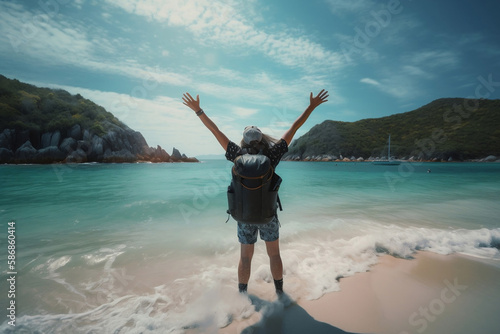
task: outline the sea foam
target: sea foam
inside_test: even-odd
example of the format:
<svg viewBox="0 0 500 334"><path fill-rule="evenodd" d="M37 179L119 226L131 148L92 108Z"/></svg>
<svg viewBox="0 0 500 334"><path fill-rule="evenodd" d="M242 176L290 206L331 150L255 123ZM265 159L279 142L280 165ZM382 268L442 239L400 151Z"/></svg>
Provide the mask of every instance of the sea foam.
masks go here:
<svg viewBox="0 0 500 334"><path fill-rule="evenodd" d="M68 256L55 259L49 259L42 268L36 267L48 278L62 285L67 299L68 292L83 305L77 312L74 303L72 308L60 314L46 308L45 314L33 315L21 315L18 319L18 329L57 333L86 333L94 331L129 333L181 333L189 329L196 332L214 332L235 320L248 318L260 311L250 299L239 294L236 287L238 249L231 249L224 253L218 250L204 256L191 256L191 262L170 261L160 255L150 258L149 262L164 261L164 272L158 272L155 266L145 267L135 271L125 259L135 250L125 245L119 245L81 256L88 267L102 266L104 273L81 281L70 282L70 276L65 277L65 270L69 269L74 259ZM283 233L281 243L284 272L285 290L291 299L317 299L326 293L340 290L339 279L369 270L378 260L381 255L386 254L410 260L416 251L428 251L442 254L461 253L499 261L500 229L438 229L413 227L389 226L367 221L349 222L356 235L335 229L339 222L334 222L329 226L296 233ZM268 261L263 243L257 243L254 257L252 274L249 284L249 294L259 299L272 301L276 300ZM166 275L168 271L170 277L163 284L153 285L158 279L157 275ZM142 281L149 288L139 289L136 281ZM97 293L109 297L102 299L91 298ZM120 272L127 277L127 282L120 283ZM5 322L0 328L5 331L8 327Z"/></svg>

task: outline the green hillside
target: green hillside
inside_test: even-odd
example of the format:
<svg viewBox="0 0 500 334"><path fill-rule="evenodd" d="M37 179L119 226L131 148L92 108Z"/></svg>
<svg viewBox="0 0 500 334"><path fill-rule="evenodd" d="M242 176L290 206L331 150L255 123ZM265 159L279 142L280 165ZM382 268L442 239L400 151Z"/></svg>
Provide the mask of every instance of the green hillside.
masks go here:
<svg viewBox="0 0 500 334"><path fill-rule="evenodd" d="M98 135L103 135L107 131L106 124L110 123L122 127L126 126L102 107L79 95L72 95L66 91L46 88L41 88L15 80L11 80L0 75L0 132L6 129L28 130L40 133L69 129L74 125L78 124Z"/></svg>
<svg viewBox="0 0 500 334"><path fill-rule="evenodd" d="M78 94L74 96L63 90L41 88L12 79L0 75L0 163L67 163L90 162L133 162L140 161L163 162L196 162L196 159L187 157L174 148L171 156L159 146L155 148L149 147L141 133L130 128L102 107Z"/></svg>
<svg viewBox="0 0 500 334"><path fill-rule="evenodd" d="M366 119L355 122L343 122L328 120L315 126L307 133L292 143L288 153L284 158L293 159L303 159L309 156L328 155L349 157L353 156L367 158L387 155L387 138L391 134L391 155L397 158L419 157L423 159L447 159L451 157L455 160L482 158L491 155L500 156L500 100L447 98L434 101L416 110L375 119Z"/></svg>

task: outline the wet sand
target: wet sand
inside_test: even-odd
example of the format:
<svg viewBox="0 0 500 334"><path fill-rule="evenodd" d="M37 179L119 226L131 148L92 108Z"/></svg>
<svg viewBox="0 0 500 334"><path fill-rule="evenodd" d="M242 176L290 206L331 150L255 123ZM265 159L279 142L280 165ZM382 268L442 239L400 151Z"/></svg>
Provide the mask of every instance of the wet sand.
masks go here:
<svg viewBox="0 0 500 334"><path fill-rule="evenodd" d="M496 333L500 331L500 268L498 263L456 254L446 256L427 252L419 252L411 259L401 259L386 255L382 256L379 263L368 272L341 279L340 283L341 291L329 293L317 300L283 301L268 301L249 295L258 312L247 319L235 321L225 328L219 330L220 333L380 333L388 334L429 333Z"/></svg>

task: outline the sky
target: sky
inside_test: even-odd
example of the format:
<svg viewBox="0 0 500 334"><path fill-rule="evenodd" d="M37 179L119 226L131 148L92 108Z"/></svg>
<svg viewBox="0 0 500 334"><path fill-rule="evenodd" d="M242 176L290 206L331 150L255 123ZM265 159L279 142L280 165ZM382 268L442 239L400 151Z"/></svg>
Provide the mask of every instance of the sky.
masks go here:
<svg viewBox="0 0 500 334"><path fill-rule="evenodd" d="M311 127L326 120L350 122L368 118L377 118L416 109L436 99L446 97L500 98L500 24L498 18L500 3L495 0L474 1L456 0L308 0L302 1L280 0L76 0L0 1L0 74L39 86L64 89L73 94L78 93L104 107L131 128L142 133L150 146L162 145L170 154L173 146L189 156L223 154L224 150L191 110L182 104L182 93L199 94L202 108L231 141L240 142L244 126L255 125L265 132L279 139L308 105L310 93L326 89L330 94L328 102L318 107L297 133L295 139L307 132Z"/></svg>

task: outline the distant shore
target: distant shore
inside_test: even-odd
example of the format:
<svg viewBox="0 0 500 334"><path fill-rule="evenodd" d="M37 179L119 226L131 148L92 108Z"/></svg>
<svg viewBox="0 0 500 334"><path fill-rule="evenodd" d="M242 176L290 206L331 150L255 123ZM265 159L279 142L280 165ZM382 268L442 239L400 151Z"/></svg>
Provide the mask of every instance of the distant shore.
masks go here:
<svg viewBox="0 0 500 334"><path fill-rule="evenodd" d="M339 158L326 155L320 155L316 156L309 156L303 159L298 157L291 156L282 160L285 161L302 161L325 162L375 162L386 161L386 158L372 158L372 157L365 159L361 157L355 158L357 157L346 158L348 157ZM391 161L398 161L404 163L413 163L436 162L475 162L500 163L500 157L491 155L480 159L457 160L451 159L439 159L435 158L430 160L426 159L405 158L401 159L391 159Z"/></svg>

